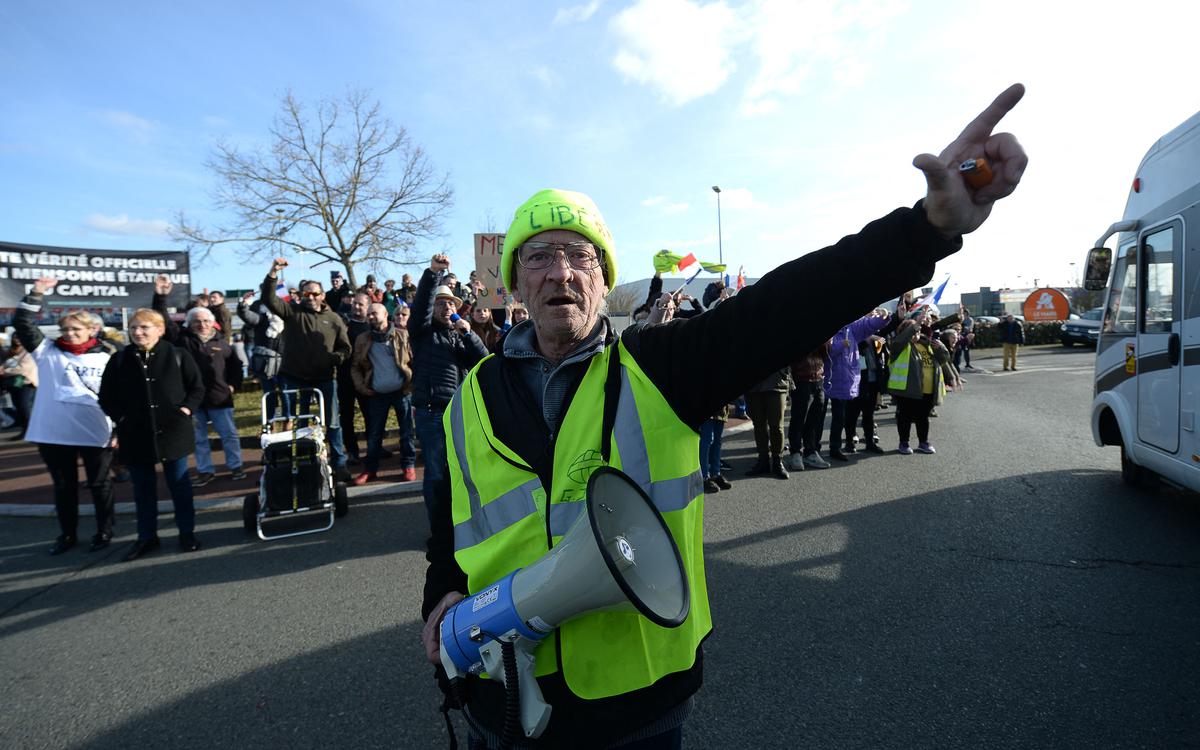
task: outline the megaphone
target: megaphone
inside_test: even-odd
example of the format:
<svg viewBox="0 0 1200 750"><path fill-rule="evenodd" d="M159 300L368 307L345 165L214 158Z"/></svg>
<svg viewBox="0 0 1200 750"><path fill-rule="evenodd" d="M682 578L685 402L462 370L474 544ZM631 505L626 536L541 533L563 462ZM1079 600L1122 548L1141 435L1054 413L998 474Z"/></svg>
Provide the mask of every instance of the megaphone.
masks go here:
<svg viewBox="0 0 1200 750"><path fill-rule="evenodd" d="M690 609L690 591L680 553L663 518L642 489L623 472L602 466L589 477L584 511L556 546L529 567L519 569L448 610L440 626L441 661L451 681L485 670L492 677L501 676L508 691L519 688L521 726L527 738L540 737L550 719L551 707L545 703L534 676L533 648L558 626L575 617L600 610L637 612L662 627L677 627L685 621Z"/></svg>

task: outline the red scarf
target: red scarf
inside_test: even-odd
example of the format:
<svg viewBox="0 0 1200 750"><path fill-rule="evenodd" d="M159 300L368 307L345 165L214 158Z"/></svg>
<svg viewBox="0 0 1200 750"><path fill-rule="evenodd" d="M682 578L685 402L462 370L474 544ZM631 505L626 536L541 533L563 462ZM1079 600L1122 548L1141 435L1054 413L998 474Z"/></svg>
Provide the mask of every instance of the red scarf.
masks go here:
<svg viewBox="0 0 1200 750"><path fill-rule="evenodd" d="M77 356L85 353L99 343L95 336L80 344L72 344L68 343L61 338L57 339L55 343L58 348L69 353Z"/></svg>

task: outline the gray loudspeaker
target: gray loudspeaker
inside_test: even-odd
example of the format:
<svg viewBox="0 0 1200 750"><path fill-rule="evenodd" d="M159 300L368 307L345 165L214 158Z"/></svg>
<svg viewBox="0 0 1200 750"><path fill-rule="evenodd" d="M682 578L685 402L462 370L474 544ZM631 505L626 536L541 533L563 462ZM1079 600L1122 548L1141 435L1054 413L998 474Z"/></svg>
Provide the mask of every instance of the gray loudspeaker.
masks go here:
<svg viewBox="0 0 1200 750"><path fill-rule="evenodd" d="M677 627L685 621L690 609L690 594L686 572L678 549L666 523L647 495L625 473L603 466L592 473L587 487L586 513L576 520L557 546L538 561L519 571L512 580L512 599L519 617L533 629L546 634L575 615L597 610L636 611L662 627Z"/></svg>

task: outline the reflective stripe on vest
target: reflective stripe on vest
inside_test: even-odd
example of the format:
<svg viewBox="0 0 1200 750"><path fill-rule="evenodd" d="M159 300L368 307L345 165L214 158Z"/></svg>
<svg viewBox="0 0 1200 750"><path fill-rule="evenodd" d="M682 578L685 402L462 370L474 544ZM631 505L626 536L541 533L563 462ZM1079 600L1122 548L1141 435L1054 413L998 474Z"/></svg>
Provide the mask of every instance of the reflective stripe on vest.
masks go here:
<svg viewBox="0 0 1200 750"><path fill-rule="evenodd" d="M541 485L536 476L521 486L500 495L481 508L479 495L466 458L466 432L462 408L463 388L452 399L450 408L451 436L470 505L470 519L454 526L455 549L471 547L537 511L533 493ZM687 476L652 482L650 478L649 457L628 373L622 365L621 399L618 406L614 434L623 471L645 490L660 513L682 510L703 492L703 477L699 469ZM563 535L582 512L582 505L577 503L554 503L549 508L551 534L556 537Z"/></svg>

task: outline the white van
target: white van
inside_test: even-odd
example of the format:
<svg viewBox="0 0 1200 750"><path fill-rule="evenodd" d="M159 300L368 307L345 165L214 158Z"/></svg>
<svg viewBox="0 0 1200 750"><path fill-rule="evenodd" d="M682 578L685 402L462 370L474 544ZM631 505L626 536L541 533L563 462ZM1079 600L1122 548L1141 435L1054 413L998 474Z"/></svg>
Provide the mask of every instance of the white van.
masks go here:
<svg viewBox="0 0 1200 750"><path fill-rule="evenodd" d="M1133 485L1149 470L1176 485L1200 491L1200 439L1197 434L1196 411L1200 403L1200 325L1200 179L1200 116L1199 112L1157 141L1142 160L1131 187L1123 220L1108 228L1088 255L1086 287L1093 290L1108 289L1096 356L1095 382L1091 424L1096 444L1121 447L1122 477ZM1117 234L1116 253L1103 245Z"/></svg>

